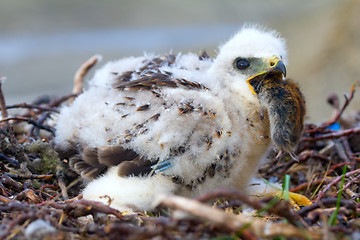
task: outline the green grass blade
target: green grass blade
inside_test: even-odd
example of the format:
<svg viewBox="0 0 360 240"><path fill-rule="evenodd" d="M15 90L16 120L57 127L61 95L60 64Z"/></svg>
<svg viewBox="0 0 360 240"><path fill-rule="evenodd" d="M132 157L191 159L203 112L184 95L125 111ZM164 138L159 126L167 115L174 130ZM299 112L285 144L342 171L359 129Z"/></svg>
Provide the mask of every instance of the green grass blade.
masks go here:
<svg viewBox="0 0 360 240"><path fill-rule="evenodd" d="M283 192L284 200L287 201L289 200L289 193L290 179L290 175L286 174L285 177L283 185Z"/></svg>
<svg viewBox="0 0 360 240"><path fill-rule="evenodd" d="M345 175L347 170L347 166L346 164L343 168L342 174L342 178L340 184L340 188L337 199L336 208L334 212L331 215L328 222L328 226L335 225L340 206L340 202L342 197L343 187L345 179Z"/></svg>

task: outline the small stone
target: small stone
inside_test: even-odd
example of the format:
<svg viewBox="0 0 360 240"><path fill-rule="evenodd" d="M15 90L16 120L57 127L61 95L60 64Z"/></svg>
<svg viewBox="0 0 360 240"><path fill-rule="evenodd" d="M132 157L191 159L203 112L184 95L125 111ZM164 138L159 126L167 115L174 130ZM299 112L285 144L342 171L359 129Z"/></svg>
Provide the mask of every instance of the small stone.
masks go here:
<svg viewBox="0 0 360 240"><path fill-rule="evenodd" d="M50 234L52 234L56 232L56 229L50 224L41 219L39 219L34 221L28 225L24 232L25 238L25 239L32 240L40 240L45 239L46 236Z"/></svg>

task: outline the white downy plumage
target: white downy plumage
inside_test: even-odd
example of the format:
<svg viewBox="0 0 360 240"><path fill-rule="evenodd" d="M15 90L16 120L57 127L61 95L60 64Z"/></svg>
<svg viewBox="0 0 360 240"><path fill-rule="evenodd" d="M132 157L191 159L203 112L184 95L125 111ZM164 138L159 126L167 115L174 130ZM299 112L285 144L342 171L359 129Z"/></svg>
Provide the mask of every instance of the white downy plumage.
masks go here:
<svg viewBox="0 0 360 240"><path fill-rule="evenodd" d="M263 120L259 114L260 108L257 96L252 93L246 80L263 69L256 68L245 71L236 68L236 59L262 59L266 64L274 55L286 62L286 49L284 40L275 32L253 27L244 27L227 42L220 47L218 55L215 59L206 58L201 59L196 54L178 54L170 63L157 65L156 71L168 75L170 79L186 79L186 83L182 85L177 82L177 87L160 86L135 88L125 85L147 76L147 67L151 76L151 61L161 57L150 54L140 57L131 57L108 63L96 73L90 83L90 87L69 106L62 109L56 128L56 143L61 149L76 148L81 152L84 147L97 148L106 145L119 146L132 150L142 158L154 162L153 171L147 174L136 174L132 176L120 177L118 173L119 166L108 167L107 172L89 183L83 191L84 198L109 203L107 196L111 198L111 206L123 210L153 210L156 197L161 193L168 194L172 193L190 196L221 187L242 189L246 187L270 143L269 134L269 121L266 115ZM120 76L132 71L128 82L121 88ZM191 87L187 82L195 82L202 87Z"/></svg>

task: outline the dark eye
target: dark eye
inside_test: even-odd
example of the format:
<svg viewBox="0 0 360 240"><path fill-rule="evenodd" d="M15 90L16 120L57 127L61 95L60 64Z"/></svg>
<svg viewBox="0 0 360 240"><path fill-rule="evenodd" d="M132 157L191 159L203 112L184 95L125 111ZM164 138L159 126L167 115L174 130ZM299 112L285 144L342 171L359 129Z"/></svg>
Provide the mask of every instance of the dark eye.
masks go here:
<svg viewBox="0 0 360 240"><path fill-rule="evenodd" d="M244 70L248 68L250 65L249 61L245 59L240 59L242 58L238 59L235 62L235 67L240 70Z"/></svg>

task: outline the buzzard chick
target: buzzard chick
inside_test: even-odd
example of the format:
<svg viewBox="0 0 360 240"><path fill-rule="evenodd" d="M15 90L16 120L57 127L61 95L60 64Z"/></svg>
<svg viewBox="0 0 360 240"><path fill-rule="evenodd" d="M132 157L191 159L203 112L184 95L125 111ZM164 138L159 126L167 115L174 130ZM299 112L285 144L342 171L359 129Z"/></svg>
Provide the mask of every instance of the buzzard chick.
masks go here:
<svg viewBox="0 0 360 240"><path fill-rule="evenodd" d="M77 153L70 160L71 167L83 177L91 181L83 191L84 198L106 203L111 199L111 206L123 210L151 210L154 206L154 201L159 193L193 196L201 192L222 187L244 189L247 185L271 141L271 136L277 139L273 142L282 149L291 153L300 136L304 112L299 109L290 112L277 110L282 106L286 109L294 109L294 103L303 104L302 96L297 88L292 96L292 89L284 100L281 94L273 93L273 85L280 89L289 90L283 85L285 75L286 51L285 41L275 32L253 27L244 27L227 42L220 47L216 58L212 59L205 53L199 56L191 53L174 55L159 56L150 54L140 57L131 57L108 63L101 69L97 71L90 83L89 89L82 94L69 106L62 109L57 125L56 144L64 152L75 149ZM294 124L280 125L286 120L295 120Z"/></svg>

